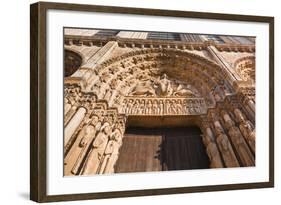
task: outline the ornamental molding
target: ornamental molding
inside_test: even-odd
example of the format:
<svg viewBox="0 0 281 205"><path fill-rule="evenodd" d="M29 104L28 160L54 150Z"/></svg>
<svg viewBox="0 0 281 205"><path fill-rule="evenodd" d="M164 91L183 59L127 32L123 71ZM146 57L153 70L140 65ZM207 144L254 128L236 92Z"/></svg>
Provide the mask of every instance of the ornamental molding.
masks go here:
<svg viewBox="0 0 281 205"><path fill-rule="evenodd" d="M234 64L234 67L236 71L241 78L244 82L248 82L251 84L253 84L255 81L255 57L253 56L248 56L241 58L237 60Z"/></svg>
<svg viewBox="0 0 281 205"><path fill-rule="evenodd" d="M223 44L219 44L212 41L196 42L176 41L168 40L170 41L162 40L153 40L143 39L121 38L117 36L105 38L100 38L92 36L67 35L66 35L64 40L66 45L72 45L83 46L81 45L90 46L104 46L107 42L112 41L117 42L119 47L140 48L144 49L147 48L173 48L183 50L206 50L207 46L214 45L219 51L232 52L244 52L255 53L255 45L251 45L231 44L227 43Z"/></svg>

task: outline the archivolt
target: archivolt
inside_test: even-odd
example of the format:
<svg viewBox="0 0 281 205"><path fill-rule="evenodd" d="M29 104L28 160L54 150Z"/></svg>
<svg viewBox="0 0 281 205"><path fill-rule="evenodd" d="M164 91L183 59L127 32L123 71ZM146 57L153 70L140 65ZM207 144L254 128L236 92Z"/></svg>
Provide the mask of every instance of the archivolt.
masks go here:
<svg viewBox="0 0 281 205"><path fill-rule="evenodd" d="M236 71L239 75L243 81L247 81L251 80L255 81L255 57L253 56L248 56L239 59L234 63L234 67Z"/></svg>
<svg viewBox="0 0 281 205"><path fill-rule="evenodd" d="M205 98L208 105L212 104L216 101L223 99L226 93L231 91L232 89L227 80L228 76L226 72L219 65L196 54L174 49L147 49L143 50L136 50L110 59L97 66L95 76L92 77L97 80L88 83L90 89L97 95L98 99L104 99L108 101L110 106L118 104L132 89L136 84L138 82L150 77L159 76L164 73L170 78L185 82L190 84L200 92L201 96Z"/></svg>

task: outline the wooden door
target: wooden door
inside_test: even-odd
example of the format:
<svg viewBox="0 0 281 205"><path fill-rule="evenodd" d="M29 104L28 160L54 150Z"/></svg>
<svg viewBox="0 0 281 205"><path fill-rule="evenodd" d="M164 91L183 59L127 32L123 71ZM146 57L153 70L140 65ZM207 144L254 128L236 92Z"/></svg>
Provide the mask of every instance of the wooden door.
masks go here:
<svg viewBox="0 0 281 205"><path fill-rule="evenodd" d="M130 172L135 172L156 171L161 171L162 169L161 158L160 154L161 150L162 137L162 133L160 129L150 129L134 128L130 128L126 130L125 135L123 139L123 143L120 149L119 156L117 163L115 167L115 172L119 173Z"/></svg>
<svg viewBox="0 0 281 205"><path fill-rule="evenodd" d="M136 172L156 171L171 170L182 170L193 169L208 168L209 161L205 151L205 148L202 142L200 134L201 134L200 129L193 127L186 127L182 128L127 128L120 151L119 158L115 166L115 173Z"/></svg>
<svg viewBox="0 0 281 205"><path fill-rule="evenodd" d="M183 127L185 128L167 129L163 129L162 144L163 149L162 152L162 160L163 170L181 170L198 169L209 168L209 160L205 150L205 147L202 141L200 129L195 127Z"/></svg>

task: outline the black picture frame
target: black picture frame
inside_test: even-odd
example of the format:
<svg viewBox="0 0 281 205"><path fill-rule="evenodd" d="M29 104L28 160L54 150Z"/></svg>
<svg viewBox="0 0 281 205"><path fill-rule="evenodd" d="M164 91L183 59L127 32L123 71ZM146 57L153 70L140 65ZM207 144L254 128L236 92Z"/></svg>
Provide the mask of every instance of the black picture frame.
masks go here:
<svg viewBox="0 0 281 205"><path fill-rule="evenodd" d="M181 11L118 7L90 5L57 3L39 2L30 6L30 86L30 178L30 199L39 202L46 202L61 201L95 199L121 197L144 196L151 195L174 194L182 193L203 192L229 190L259 188L274 187L274 17L225 14ZM46 136L47 128L46 123L47 109L46 60L46 38L47 40L46 14L49 9L72 11L98 12L130 14L162 16L207 19L239 21L260 22L269 24L269 78L269 109L270 113L269 118L269 174L269 181L265 182L235 184L204 186L153 189L109 192L61 195L47 195L46 189L47 187L47 174L46 151L47 141Z"/></svg>

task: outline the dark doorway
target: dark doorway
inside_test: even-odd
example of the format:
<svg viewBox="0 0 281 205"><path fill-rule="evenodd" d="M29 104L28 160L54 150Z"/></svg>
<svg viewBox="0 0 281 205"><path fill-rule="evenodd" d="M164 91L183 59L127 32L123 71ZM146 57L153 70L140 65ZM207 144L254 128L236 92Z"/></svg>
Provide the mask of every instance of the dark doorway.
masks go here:
<svg viewBox="0 0 281 205"><path fill-rule="evenodd" d="M119 157L115 167L115 173L136 172L156 171L177 170L200 169L209 168L209 160L204 147L201 137L201 132L199 128L195 127L158 128L142 128L132 127L127 129L123 140L123 144L121 147Z"/></svg>

